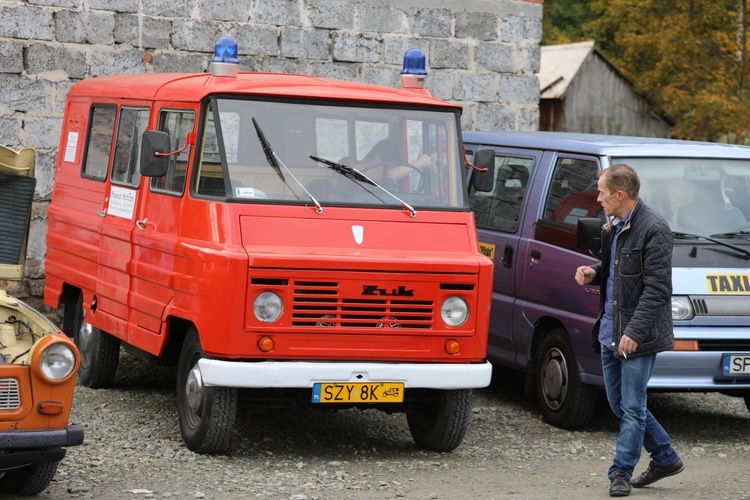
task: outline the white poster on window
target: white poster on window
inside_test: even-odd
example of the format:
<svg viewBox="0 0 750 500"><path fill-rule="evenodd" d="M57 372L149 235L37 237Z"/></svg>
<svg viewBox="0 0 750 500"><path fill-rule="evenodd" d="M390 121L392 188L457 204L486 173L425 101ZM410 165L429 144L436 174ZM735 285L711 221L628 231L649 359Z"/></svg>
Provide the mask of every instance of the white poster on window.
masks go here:
<svg viewBox="0 0 750 500"><path fill-rule="evenodd" d="M132 220L134 212L137 191L130 189L126 189L121 187L113 186L111 189L108 209L107 214Z"/></svg>
<svg viewBox="0 0 750 500"><path fill-rule="evenodd" d="M64 161L71 163L75 162L76 153L78 148L78 139L79 135L78 132L69 132L67 138L64 154Z"/></svg>

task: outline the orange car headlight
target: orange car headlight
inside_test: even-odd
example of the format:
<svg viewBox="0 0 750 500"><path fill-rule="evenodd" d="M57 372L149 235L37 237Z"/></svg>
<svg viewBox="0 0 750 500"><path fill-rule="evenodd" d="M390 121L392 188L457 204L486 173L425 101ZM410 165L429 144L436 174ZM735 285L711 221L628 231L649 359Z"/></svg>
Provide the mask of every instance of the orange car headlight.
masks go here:
<svg viewBox="0 0 750 500"><path fill-rule="evenodd" d="M50 336L41 340L34 350L32 357L32 368L38 377L46 380L51 383L58 383L70 377L75 371L77 364L77 356L74 345L70 342Z"/></svg>

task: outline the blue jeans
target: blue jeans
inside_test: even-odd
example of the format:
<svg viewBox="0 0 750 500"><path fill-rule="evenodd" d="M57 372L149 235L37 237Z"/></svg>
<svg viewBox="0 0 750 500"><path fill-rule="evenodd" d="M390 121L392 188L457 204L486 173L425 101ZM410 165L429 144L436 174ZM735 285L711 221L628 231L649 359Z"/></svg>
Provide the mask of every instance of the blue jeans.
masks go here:
<svg viewBox="0 0 750 500"><path fill-rule="evenodd" d="M671 438L647 408L647 384L653 370L656 354L627 359L621 358L602 344L601 354L606 393L609 404L616 417L620 420L620 430L617 438L614 462L608 473L608 477L619 471L631 478L644 446L657 466L673 465L680 458L671 445Z"/></svg>

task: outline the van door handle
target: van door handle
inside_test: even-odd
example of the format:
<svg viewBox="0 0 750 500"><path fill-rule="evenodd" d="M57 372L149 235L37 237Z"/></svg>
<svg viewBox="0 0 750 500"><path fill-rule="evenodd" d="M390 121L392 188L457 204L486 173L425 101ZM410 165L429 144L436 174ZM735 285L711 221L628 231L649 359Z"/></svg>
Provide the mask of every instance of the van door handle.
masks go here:
<svg viewBox="0 0 750 500"><path fill-rule="evenodd" d="M530 260L529 267L531 268L535 264L539 263L540 258L541 259L542 255L541 251L537 249L530 251L531 262Z"/></svg>
<svg viewBox="0 0 750 500"><path fill-rule="evenodd" d="M504 267L507 268L511 268L512 264L513 252L513 247L510 245L506 245L505 247L503 256L502 261Z"/></svg>
<svg viewBox="0 0 750 500"><path fill-rule="evenodd" d="M139 230L140 229L141 231L145 231L146 227L146 226L148 222L146 218L143 219L139 220L138 219L135 223Z"/></svg>

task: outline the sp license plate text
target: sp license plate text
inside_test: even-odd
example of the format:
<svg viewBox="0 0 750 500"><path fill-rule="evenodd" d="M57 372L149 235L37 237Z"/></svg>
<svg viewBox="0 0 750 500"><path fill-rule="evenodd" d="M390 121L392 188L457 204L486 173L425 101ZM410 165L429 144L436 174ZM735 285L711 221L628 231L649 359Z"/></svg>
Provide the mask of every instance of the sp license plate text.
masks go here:
<svg viewBox="0 0 750 500"><path fill-rule="evenodd" d="M723 354L723 374L726 376L738 376L736 375L750 376L750 355L739 355Z"/></svg>
<svg viewBox="0 0 750 500"><path fill-rule="evenodd" d="M312 398L312 403L398 403L403 402L404 384L401 382L376 382L372 383L314 383Z"/></svg>

